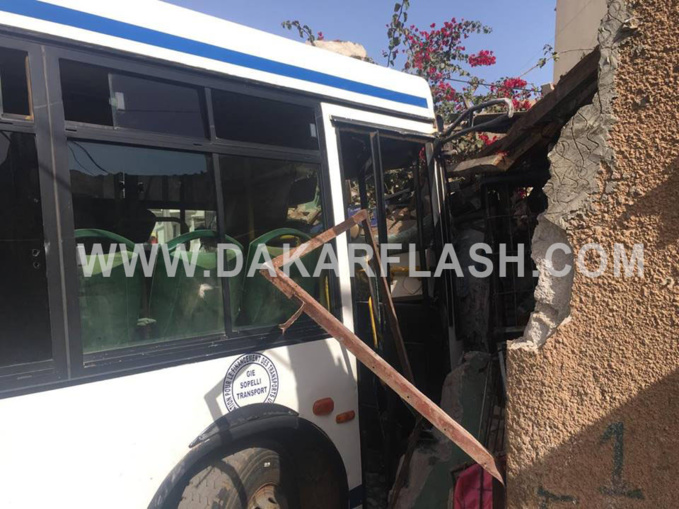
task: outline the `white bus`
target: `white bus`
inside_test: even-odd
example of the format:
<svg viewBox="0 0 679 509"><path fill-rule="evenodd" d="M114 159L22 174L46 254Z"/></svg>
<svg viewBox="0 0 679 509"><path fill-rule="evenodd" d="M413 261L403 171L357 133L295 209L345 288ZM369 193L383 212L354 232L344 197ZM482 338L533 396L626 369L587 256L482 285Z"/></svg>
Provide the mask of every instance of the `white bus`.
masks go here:
<svg viewBox="0 0 679 509"><path fill-rule="evenodd" d="M276 253L283 241L301 242L344 220L354 209L369 207L381 242L396 236L416 238L421 265L427 265L433 229L439 218L439 180L422 158L435 130L431 91L422 79L156 1L0 0L0 284L0 508L126 509L148 507L213 508L358 507L363 503L357 361L313 322L302 318L283 335L279 327L296 309L263 278L216 277L214 243L223 238L240 247L247 266L258 244ZM152 276L122 274L123 253L117 254L107 278L95 264L91 277L85 277L77 246L83 246L86 260L94 243L135 245L200 246L196 273L167 278L157 267ZM349 327L364 330L366 340L380 349L378 306L367 309L359 278L350 278L348 234L334 242L341 273L304 281L308 289ZM406 302L419 302L432 294L424 282L403 275L394 278L394 295ZM407 171L410 185L394 184L389 173ZM416 202L418 214L402 214L409 201Z"/></svg>

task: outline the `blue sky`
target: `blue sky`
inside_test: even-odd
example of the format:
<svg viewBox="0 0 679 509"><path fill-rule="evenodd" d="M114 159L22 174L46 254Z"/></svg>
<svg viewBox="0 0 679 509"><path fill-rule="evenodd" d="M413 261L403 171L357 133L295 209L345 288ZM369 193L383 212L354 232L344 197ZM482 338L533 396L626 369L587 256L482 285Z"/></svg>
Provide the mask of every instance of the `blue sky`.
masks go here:
<svg viewBox="0 0 679 509"><path fill-rule="evenodd" d="M468 40L467 48L471 50L488 49L494 51L497 57L497 65L487 68L476 68L476 75L488 81L504 76L519 76L533 66L542 55L542 49L545 44L553 45L555 25L555 0L523 0L519 2L503 0L412 0L408 22L424 28L434 22L440 23L453 17L477 20L493 28L493 33L486 35L482 34ZM169 2L271 33L296 38L298 34L282 29L281 21L298 19L316 31L322 31L327 39L349 40L363 44L372 58L381 63L385 62L380 53L386 45L386 25L392 13L395 0L265 0L169 0ZM534 70L523 78L538 85L552 81L552 63L541 69Z"/></svg>

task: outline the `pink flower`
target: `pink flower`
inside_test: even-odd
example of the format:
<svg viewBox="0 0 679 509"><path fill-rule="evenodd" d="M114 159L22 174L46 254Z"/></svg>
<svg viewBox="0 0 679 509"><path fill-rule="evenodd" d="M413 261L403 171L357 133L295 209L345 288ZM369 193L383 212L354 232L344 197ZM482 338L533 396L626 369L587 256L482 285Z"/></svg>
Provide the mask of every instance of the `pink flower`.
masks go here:
<svg viewBox="0 0 679 509"><path fill-rule="evenodd" d="M491 51L486 50L482 50L475 55L470 55L468 58L468 62L471 67L484 66L488 66L496 64L496 58Z"/></svg>
<svg viewBox="0 0 679 509"><path fill-rule="evenodd" d="M485 133L479 133L478 136L480 140L484 142L485 145L490 145L496 141L497 140L497 136L490 137Z"/></svg>

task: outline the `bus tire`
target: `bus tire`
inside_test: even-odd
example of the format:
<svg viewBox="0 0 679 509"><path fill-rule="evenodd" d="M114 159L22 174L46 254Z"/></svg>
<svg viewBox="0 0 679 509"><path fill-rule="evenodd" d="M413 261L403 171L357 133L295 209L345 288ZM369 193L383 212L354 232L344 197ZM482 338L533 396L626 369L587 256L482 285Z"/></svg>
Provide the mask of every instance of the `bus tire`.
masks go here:
<svg viewBox="0 0 679 509"><path fill-rule="evenodd" d="M190 479L182 494L178 509L294 509L298 506L297 501L296 484L292 467L280 452L273 449L262 447L251 447L239 451L220 459L211 460L207 465Z"/></svg>

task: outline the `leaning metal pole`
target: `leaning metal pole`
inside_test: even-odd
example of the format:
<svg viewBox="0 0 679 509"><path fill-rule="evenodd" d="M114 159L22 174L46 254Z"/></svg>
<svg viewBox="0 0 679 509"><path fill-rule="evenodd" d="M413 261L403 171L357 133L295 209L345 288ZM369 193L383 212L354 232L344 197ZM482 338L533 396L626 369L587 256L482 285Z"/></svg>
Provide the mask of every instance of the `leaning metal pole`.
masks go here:
<svg viewBox="0 0 679 509"><path fill-rule="evenodd" d="M503 484L504 482L494 458L473 436L378 355L315 299L284 273L280 267L285 263L291 262L320 247L356 225L362 224L368 235L372 235L366 210L362 210L354 216L294 249L285 259L282 255L260 268L260 273L279 289L287 298L297 300L301 305L299 312L295 314L295 318L304 312L342 345L423 417L458 446L491 475ZM291 325L291 320L285 323L286 328Z"/></svg>

